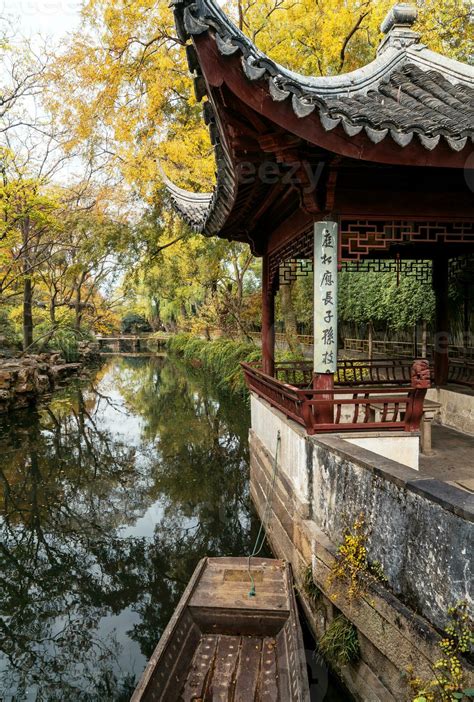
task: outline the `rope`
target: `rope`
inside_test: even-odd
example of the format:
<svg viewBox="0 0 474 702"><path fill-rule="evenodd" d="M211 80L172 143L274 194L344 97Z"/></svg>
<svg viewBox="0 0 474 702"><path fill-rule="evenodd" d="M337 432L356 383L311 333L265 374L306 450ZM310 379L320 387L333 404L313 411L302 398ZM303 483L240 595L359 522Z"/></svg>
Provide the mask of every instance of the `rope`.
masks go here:
<svg viewBox="0 0 474 702"><path fill-rule="evenodd" d="M251 587L249 593L249 597L253 597L256 596L256 592L255 583L250 568L250 564L251 558L258 556L264 545L266 537L266 528L269 524L271 516L271 509L276 479L278 460L278 452L281 441L280 430L277 434L276 446L273 464L270 488L267 495L262 519L252 553L248 557L248 572L251 583Z"/></svg>

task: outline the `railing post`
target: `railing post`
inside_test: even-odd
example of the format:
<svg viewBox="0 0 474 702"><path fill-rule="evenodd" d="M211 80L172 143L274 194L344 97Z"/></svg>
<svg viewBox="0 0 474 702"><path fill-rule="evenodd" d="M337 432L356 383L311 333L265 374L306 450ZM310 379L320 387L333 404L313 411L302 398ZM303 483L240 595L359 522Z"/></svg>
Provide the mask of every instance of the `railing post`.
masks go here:
<svg viewBox="0 0 474 702"><path fill-rule="evenodd" d="M423 410L424 402L427 390L430 386L430 369L428 361L424 359L415 360L411 368L411 375L412 399L405 416L405 431L416 431L420 428L420 424L423 416Z"/></svg>
<svg viewBox="0 0 474 702"><path fill-rule="evenodd" d="M370 320L368 327L368 356L369 360L372 360L373 356L373 324Z"/></svg>
<svg viewBox="0 0 474 702"><path fill-rule="evenodd" d="M307 399L303 399L300 408L300 414L303 420L306 430L309 434L313 434L313 426L315 423L315 418L313 414L311 405L309 405Z"/></svg>

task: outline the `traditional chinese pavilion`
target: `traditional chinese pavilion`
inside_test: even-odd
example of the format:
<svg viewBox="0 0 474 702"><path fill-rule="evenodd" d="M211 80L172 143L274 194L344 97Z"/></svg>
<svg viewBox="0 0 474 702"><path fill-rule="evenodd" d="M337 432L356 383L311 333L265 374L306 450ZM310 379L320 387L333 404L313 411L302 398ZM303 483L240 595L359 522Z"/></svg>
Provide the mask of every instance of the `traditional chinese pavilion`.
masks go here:
<svg viewBox="0 0 474 702"><path fill-rule="evenodd" d="M449 331L448 288L451 277L472 272L474 263L474 68L429 50L413 29L417 10L405 4L395 6L382 24L384 36L373 62L346 75L309 78L282 67L264 54L231 22L214 0L173 0L177 30L182 41L188 41L187 54L198 100L204 99L204 119L209 126L217 164L217 181L213 193L195 195L167 182L173 204L197 233L249 243L254 254L263 258L262 341L267 400L279 395L278 381L291 380L274 366L274 295L283 282L306 271L314 262L314 275L320 286L315 298L315 347L327 343L316 360L314 387L319 393L332 387L335 326L337 320L325 300L335 300L330 286L321 287L338 276L335 267L356 272L393 270L402 275L416 275L431 279L437 301L433 364L435 384L447 384L450 371L448 348ZM320 246L330 230L337 252ZM287 397L283 402L290 417L295 399ZM332 422L321 406L321 416Z"/></svg>
<svg viewBox="0 0 474 702"><path fill-rule="evenodd" d="M418 427L428 455L427 418L440 408L451 422L456 413L465 430L474 434L474 400L472 388L447 384L451 380L472 383L467 360L450 364L448 286L455 275L470 283L474 264L474 69L429 50L413 29L417 11L406 5L395 6L382 25L384 36L373 63L346 75L310 78L287 70L260 52L228 19L214 0L174 0L175 23L186 48L198 99L204 98L204 117L209 126L217 161L217 181L213 194L191 194L167 182L173 204L197 233L245 242L263 259L263 367L242 364L251 392L250 491L275 554L291 562L301 601L315 636L328 632L343 614L357 636L360 656L337 670L357 699L387 702L412 698L415 690L408 685L407 671L411 669L420 680L431 680L439 656L439 630L447 628L447 613L453 603L468 597L472 580L470 569L474 523L472 459L472 437L441 426L447 453L419 459ZM431 371L426 360L337 360L337 269L351 270L358 276L373 270L420 276L433 285L436 298L436 332L433 339L435 388L428 389ZM274 297L278 287L312 267L314 280L314 365L274 363ZM336 551L350 525L360 525L361 513L368 526L367 558L380 564L385 580L353 601L347 593L347 581L333 590L329 578ZM317 588L317 606L305 592L308 575ZM474 684L474 672L466 667L464 679ZM454 462L461 482L453 483Z"/></svg>

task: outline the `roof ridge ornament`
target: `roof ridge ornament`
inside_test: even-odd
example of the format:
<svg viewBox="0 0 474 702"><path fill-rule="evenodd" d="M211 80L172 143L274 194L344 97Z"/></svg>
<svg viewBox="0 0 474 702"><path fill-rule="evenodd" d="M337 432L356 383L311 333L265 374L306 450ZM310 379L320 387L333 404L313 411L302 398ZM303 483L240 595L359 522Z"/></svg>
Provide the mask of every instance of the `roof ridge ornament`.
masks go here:
<svg viewBox="0 0 474 702"><path fill-rule="evenodd" d="M398 50L402 50L408 47L419 43L420 33L413 31L412 27L417 18L418 12L416 7L407 3L401 3L392 7L383 21L380 28L382 32L386 35L379 46L377 51L377 55L381 54L389 48L394 48Z"/></svg>

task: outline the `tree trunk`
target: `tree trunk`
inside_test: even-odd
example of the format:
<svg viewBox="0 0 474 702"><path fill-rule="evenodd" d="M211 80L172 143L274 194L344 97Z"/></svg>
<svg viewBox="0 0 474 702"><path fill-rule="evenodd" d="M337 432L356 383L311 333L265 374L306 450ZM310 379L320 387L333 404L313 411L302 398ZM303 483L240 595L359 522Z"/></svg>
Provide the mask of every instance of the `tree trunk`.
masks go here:
<svg viewBox="0 0 474 702"><path fill-rule="evenodd" d="M82 315L81 308L81 289L80 285L76 288L75 305L74 303L75 313L75 329L80 332Z"/></svg>
<svg viewBox="0 0 474 702"><path fill-rule="evenodd" d="M244 273L240 270L237 258L236 257L233 261L234 276L236 287L236 293L232 289L231 295L233 303L234 317L237 328L237 337L242 340L246 339L246 335L241 317L242 316L243 298L243 279Z"/></svg>
<svg viewBox="0 0 474 702"><path fill-rule="evenodd" d="M56 321L55 314L57 293L55 292L52 296L50 301L50 305L49 308L50 318L52 325L55 325Z"/></svg>
<svg viewBox="0 0 474 702"><path fill-rule="evenodd" d="M427 358L427 324L426 320L422 320L422 343L421 354L422 358Z"/></svg>
<svg viewBox="0 0 474 702"><path fill-rule="evenodd" d="M33 327L32 304L33 291L31 277L26 275L24 282L23 299L23 349L25 349L32 345L33 341Z"/></svg>
<svg viewBox="0 0 474 702"><path fill-rule="evenodd" d="M31 276L31 272L30 257L31 253L30 248L30 224L29 219L27 216L22 225L23 264L24 281L23 288L23 309L22 313L23 319L23 350L32 345L33 341L33 325L32 306L33 288Z"/></svg>
<svg viewBox="0 0 474 702"><path fill-rule="evenodd" d="M161 330L162 326L163 326L161 321L160 312L160 301L158 298L152 297L151 302L151 317L149 321L153 331L157 331Z"/></svg>
<svg viewBox="0 0 474 702"><path fill-rule="evenodd" d="M297 354L301 353L301 348L298 339L297 320L293 302L292 289L293 291L293 283L288 284L282 284L280 287L280 299L286 339L289 349L292 353Z"/></svg>
<svg viewBox="0 0 474 702"><path fill-rule="evenodd" d="M368 356L369 360L372 360L373 356L373 323L369 321L368 326Z"/></svg>

